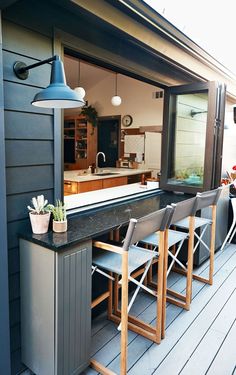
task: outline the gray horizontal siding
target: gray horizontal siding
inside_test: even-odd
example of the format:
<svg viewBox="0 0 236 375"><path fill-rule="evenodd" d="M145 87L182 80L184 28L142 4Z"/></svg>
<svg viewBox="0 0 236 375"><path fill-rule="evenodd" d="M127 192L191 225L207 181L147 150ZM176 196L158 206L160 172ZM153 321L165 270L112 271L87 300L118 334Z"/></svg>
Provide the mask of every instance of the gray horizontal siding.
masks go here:
<svg viewBox="0 0 236 375"><path fill-rule="evenodd" d="M2 26L3 34L3 49L9 50L22 55L29 56L29 55L40 60L46 59L52 55L52 44L51 39L37 33L29 30L9 21L3 20Z"/></svg>
<svg viewBox="0 0 236 375"><path fill-rule="evenodd" d="M10 276L9 279L9 300L11 301L17 299L20 295L20 277L19 272L15 274Z"/></svg>
<svg viewBox="0 0 236 375"><path fill-rule="evenodd" d="M7 190L7 194L15 194L28 192L32 191L32 192L40 190L46 190L54 188L53 171L53 165L46 165L44 166L34 166L7 168L6 171Z"/></svg>
<svg viewBox="0 0 236 375"><path fill-rule="evenodd" d="M23 112L37 113L46 114L52 114L54 110L41 108L31 105L31 103L34 97L40 90L40 88L32 87L25 84L5 81L4 84L4 95L5 109L9 110L13 110Z"/></svg>
<svg viewBox="0 0 236 375"><path fill-rule="evenodd" d="M9 272L9 276L10 276L18 272L19 272L19 248L17 247L8 251L8 262L10 266Z"/></svg>
<svg viewBox="0 0 236 375"><path fill-rule="evenodd" d="M53 141L23 140L8 140L5 142L6 154L6 167L15 166L38 165L52 164L54 159L53 152Z"/></svg>
<svg viewBox="0 0 236 375"><path fill-rule="evenodd" d="M3 61L4 63L3 68L4 80L11 81L22 84L44 87L48 86L50 82L50 78L51 66L50 64L45 64L41 66L34 68L29 71L29 75L26 80L22 80L17 77L13 72L13 67L15 62L18 61L25 63L27 65L35 64L34 63L39 61L38 60L19 55L14 52L3 51ZM42 58L39 59L42 60Z"/></svg>
<svg viewBox="0 0 236 375"><path fill-rule="evenodd" d="M26 220L17 221L9 223L8 224L8 246L9 250L17 247L18 245L19 239L18 237L20 233L27 231L31 231L31 228L30 223L28 219L24 219Z"/></svg>
<svg viewBox="0 0 236 375"><path fill-rule="evenodd" d="M42 116L38 114L19 112L9 111L5 111L5 139L22 139L29 140L34 139L41 140L39 139L49 140L53 140L53 117L50 115L46 116Z"/></svg>
<svg viewBox="0 0 236 375"><path fill-rule="evenodd" d="M10 319L12 326L18 324L19 324L20 320L20 300L19 298L10 302Z"/></svg>
<svg viewBox="0 0 236 375"><path fill-rule="evenodd" d="M16 77L13 71L13 65L15 61L23 61L28 65L52 56L52 40L38 33L4 20L3 25L3 67L5 111L5 119L6 171L7 212L8 228L8 250L9 272L10 323L11 329L11 353L12 375L19 373L25 367L21 362L20 339L20 282L18 236L20 232L31 231L27 208L33 196L43 193L49 201L53 203L54 193L54 110L35 107L30 104L36 93L49 84L50 76L50 65L48 64L32 69L27 80L21 80Z"/></svg>
<svg viewBox="0 0 236 375"><path fill-rule="evenodd" d="M32 197L35 196L43 194L45 197L49 202L50 203L54 203L53 189L50 190L36 191L28 193L7 196L7 218L8 222L10 221L14 221L23 219L28 218L28 213L27 206L32 204L31 203Z"/></svg>
<svg viewBox="0 0 236 375"><path fill-rule="evenodd" d="M11 342L15 344L12 345L12 351L14 351L20 348L21 344L20 330L20 326L18 324L16 325L11 327L10 332L10 334Z"/></svg>

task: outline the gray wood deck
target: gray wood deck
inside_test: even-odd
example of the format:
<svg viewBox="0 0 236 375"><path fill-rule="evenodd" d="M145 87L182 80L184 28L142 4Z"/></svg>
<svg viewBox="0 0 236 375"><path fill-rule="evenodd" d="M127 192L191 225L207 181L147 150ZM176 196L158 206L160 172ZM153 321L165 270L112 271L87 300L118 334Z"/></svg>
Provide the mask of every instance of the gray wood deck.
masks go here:
<svg viewBox="0 0 236 375"><path fill-rule="evenodd" d="M128 374L133 375L147 375L151 374L160 375L190 375L231 375L236 374L236 245L228 245L223 252L217 252L215 258L214 285L210 286L193 280L193 299L190 312L170 304L167 305L167 319L166 338L158 345L130 331L128 341ZM104 314L93 320L91 356L115 372L119 374L119 355L120 335L114 324L106 319L106 315ZM131 313L151 323L155 322L155 305L152 298L145 293L140 293ZM183 277L173 273L168 279L168 284L179 291L184 291L185 281ZM203 275L207 273L207 262L197 269L197 273ZM94 370L89 368L82 374L87 375L97 374Z"/></svg>

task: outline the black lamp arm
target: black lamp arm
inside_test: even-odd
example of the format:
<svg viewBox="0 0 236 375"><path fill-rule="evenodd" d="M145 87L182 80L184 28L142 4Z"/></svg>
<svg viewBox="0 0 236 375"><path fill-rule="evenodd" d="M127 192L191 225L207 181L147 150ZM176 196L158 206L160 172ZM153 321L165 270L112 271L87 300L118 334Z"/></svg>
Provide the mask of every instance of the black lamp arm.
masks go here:
<svg viewBox="0 0 236 375"><path fill-rule="evenodd" d="M27 79L29 74L29 70L34 68L45 64L51 62L55 60L59 60L61 58L57 55L55 55L51 57L42 61L32 64L27 66L25 63L18 61L14 63L13 70L17 77L23 80Z"/></svg>

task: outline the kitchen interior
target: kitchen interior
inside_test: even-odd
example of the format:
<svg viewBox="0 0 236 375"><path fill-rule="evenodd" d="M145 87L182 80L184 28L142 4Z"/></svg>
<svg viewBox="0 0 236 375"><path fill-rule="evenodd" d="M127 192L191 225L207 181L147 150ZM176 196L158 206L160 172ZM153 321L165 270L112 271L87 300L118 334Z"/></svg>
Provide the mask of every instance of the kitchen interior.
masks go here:
<svg viewBox="0 0 236 375"><path fill-rule="evenodd" d="M161 149L164 99L164 90L158 87L72 56L65 54L64 59L65 72L68 85L73 88L78 88L84 97L86 104L83 108L68 109L64 110L64 191L65 201L68 209L94 203L158 188L161 169ZM177 95L175 133L170 136L174 139L167 148L171 154L171 165L163 168L168 171L168 181L174 189L181 191L183 186L203 189L207 147L207 132L208 94L204 92L193 93ZM233 135L235 126L233 119L233 104L227 101L226 106L223 156L222 177L233 162L235 144Z"/></svg>
<svg viewBox="0 0 236 375"><path fill-rule="evenodd" d="M158 184L158 176L160 172L162 119L163 113L163 90L157 87L138 80L65 54L64 65L68 85L73 88L79 87L85 90L85 108L65 109L64 114L64 195L68 202L68 196L104 189L136 184L137 188L144 187L156 188Z"/></svg>

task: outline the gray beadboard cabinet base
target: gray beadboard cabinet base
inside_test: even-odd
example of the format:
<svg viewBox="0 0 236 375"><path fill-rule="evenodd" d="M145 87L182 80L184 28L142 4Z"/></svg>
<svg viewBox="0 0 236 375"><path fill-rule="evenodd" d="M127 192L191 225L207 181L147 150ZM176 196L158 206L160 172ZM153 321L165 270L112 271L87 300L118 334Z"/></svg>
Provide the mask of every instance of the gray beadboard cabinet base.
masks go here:
<svg viewBox="0 0 236 375"><path fill-rule="evenodd" d="M22 346L22 362L37 375L78 375L89 365L90 357L91 322L91 267L92 241L87 241L56 252L26 240L20 239L21 322Z"/></svg>

